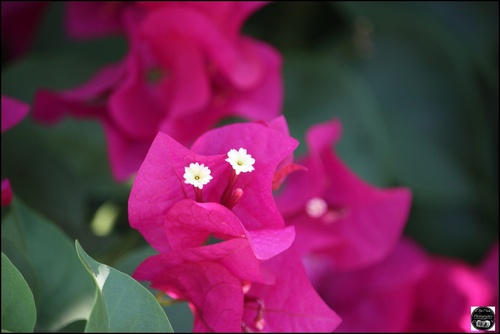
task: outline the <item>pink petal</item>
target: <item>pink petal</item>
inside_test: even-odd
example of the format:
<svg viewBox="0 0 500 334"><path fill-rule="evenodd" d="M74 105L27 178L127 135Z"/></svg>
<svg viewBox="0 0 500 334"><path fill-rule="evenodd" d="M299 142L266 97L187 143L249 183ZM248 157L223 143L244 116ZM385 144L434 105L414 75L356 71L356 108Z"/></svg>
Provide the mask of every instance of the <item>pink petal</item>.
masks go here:
<svg viewBox="0 0 500 334"><path fill-rule="evenodd" d="M268 1L253 1L231 2L223 1L201 2L171 2L149 1L142 1L138 4L151 11L157 10L163 8L181 7L182 8L192 10L201 13L222 29L230 37L235 37L238 33L245 20L254 12L263 6L269 3Z"/></svg>
<svg viewBox="0 0 500 334"><path fill-rule="evenodd" d="M282 252L290 247L295 237L295 230L293 226L290 226L283 229L269 229L263 230L247 231L246 235L249 241L254 253L258 259L266 260Z"/></svg>
<svg viewBox="0 0 500 334"><path fill-rule="evenodd" d="M288 175L279 192L275 197L276 203L280 211L285 218L295 216L299 213L303 212L307 202L314 197L321 197L328 185L328 181L325 175L324 167L319 158L315 159L316 158L308 156L297 161L297 164L303 166L304 170Z"/></svg>
<svg viewBox="0 0 500 334"><path fill-rule="evenodd" d="M158 57L165 57L164 52L169 52L172 59L171 63L163 66L171 70L170 75L172 94L171 100L169 105L170 112L169 116L172 118L182 117L191 114L196 114L197 120L191 124L192 126L198 123L203 123L204 115L203 111L209 103L210 95L212 94L206 66L206 59L204 58L199 46L192 41L180 39L176 40L175 47L162 49Z"/></svg>
<svg viewBox="0 0 500 334"><path fill-rule="evenodd" d="M168 242L173 250L179 250L191 247L197 247L201 245L212 235L220 239L226 240L232 238L242 238L248 241L257 259L267 259L280 253L289 247L293 241L295 236L294 227L289 227L282 229L270 229L250 231L245 230L241 222L232 211L217 203L199 203L188 199L179 202L172 206L168 213L164 226Z"/></svg>
<svg viewBox="0 0 500 334"><path fill-rule="evenodd" d="M331 151L333 145L339 141L341 137L341 125L339 121L335 119L333 119L330 121L318 124L313 126L307 131L306 136L306 142L308 147L312 154L321 154L324 150Z"/></svg>
<svg viewBox="0 0 500 334"><path fill-rule="evenodd" d="M341 126L338 120L334 119L328 122L318 124L310 128L306 134L306 141L309 150L309 154L298 162L310 171L297 173L289 177L280 194L276 199L277 204L280 210L285 217L294 215L299 211L303 210L308 200L322 195L329 185L329 179L336 176L328 170L326 170L322 160L322 154L325 152L330 152L334 143L340 139L341 133Z"/></svg>
<svg viewBox="0 0 500 334"><path fill-rule="evenodd" d="M259 83L263 82L263 78L265 74L266 66L265 59L261 54L261 50L257 47L258 43L254 43L254 40L249 38L241 37L234 46L236 50L236 54L233 68L231 69L231 73L229 74L232 84L239 89L244 90L250 89L256 87Z"/></svg>
<svg viewBox="0 0 500 334"><path fill-rule="evenodd" d="M365 182L355 175L333 152L332 143L338 140L340 135L340 123L334 120L313 127L307 132L306 137L310 151L308 156L298 162L309 170L305 172L300 172L291 174L276 199L280 210L287 219L287 223L295 225L297 230L297 243L302 252L324 252L329 254L339 269L350 270L374 263L384 258L396 244L406 223L411 203L411 192L404 188L379 189ZM329 204L328 210L323 217L310 217L305 211L308 201L317 197Z"/></svg>
<svg viewBox="0 0 500 334"><path fill-rule="evenodd" d="M406 224L411 204L411 192L405 188L379 189L368 184L358 178L335 156L326 154L325 165L335 177L331 178L330 186L324 197L328 203L334 203L347 211L344 217L330 225L329 231L343 241L339 244L334 246L336 254L335 260L339 266L346 269L364 265L378 261L386 256L396 244Z"/></svg>
<svg viewBox="0 0 500 334"><path fill-rule="evenodd" d="M400 332L405 331L413 315L415 300L415 289L418 283L426 274L428 267L428 261L427 256L417 244L408 239L402 239L395 249L381 262L363 269L347 272L338 272L324 257L321 263L323 272L316 286L318 292L331 308L335 310L343 320L336 331L341 332ZM364 314L364 320L360 322L359 315Z"/></svg>
<svg viewBox="0 0 500 334"><path fill-rule="evenodd" d="M129 5L125 2L121 1L107 1L103 2L85 1L77 1L66 3L65 27L68 34L71 38L78 39L87 39L106 36L121 33L123 29L121 18L121 12L124 6Z"/></svg>
<svg viewBox="0 0 500 334"><path fill-rule="evenodd" d="M128 55L124 63L124 70L126 74L120 84L113 92L109 100L109 116L113 123L125 133L129 134L132 138L151 142L158 131L160 123L168 115L168 105L167 103L169 95L163 89L160 83L154 83L148 82L147 71L158 67L153 67L154 61L147 51L136 45L135 41L132 41L132 50Z"/></svg>
<svg viewBox="0 0 500 334"><path fill-rule="evenodd" d="M263 312L264 326L261 331L270 332L330 332L336 328L341 321L338 315L328 307L315 291L311 285L300 259L292 248L264 262L265 267L276 274L276 282L271 285L253 283L249 291L245 296L246 300L243 321L250 329L255 330L256 320L256 305L251 299L257 299L263 301L264 305Z"/></svg>
<svg viewBox="0 0 500 334"><path fill-rule="evenodd" d="M36 92L33 107L33 117L38 121L47 124L52 124L60 120L66 113L70 113L74 117L81 118L101 116L107 114L107 96L120 79L123 73L123 68L121 63L104 67L93 76L89 81L78 87L58 93L45 89L41 89Z"/></svg>
<svg viewBox="0 0 500 334"><path fill-rule="evenodd" d="M102 121L105 133L110 167L114 178L120 182L126 180L136 173L141 165L150 147L150 141L136 139L124 133L113 124L107 117L103 117Z"/></svg>
<svg viewBox="0 0 500 334"><path fill-rule="evenodd" d="M241 223L231 210L217 203L198 203L190 199L186 199L178 202L172 206L168 213L164 226L168 241L173 250L179 250L191 247L197 247L203 244L211 234L220 239L239 238L246 238L245 232Z"/></svg>
<svg viewBox="0 0 500 334"><path fill-rule="evenodd" d="M139 266L133 276L139 280L151 280L153 288L164 291L177 298L190 301L195 315L194 332L239 332L241 328L241 321L243 310L243 295L241 282L233 276L222 265L212 262L182 263L156 275L151 275L149 270L163 267L162 262L163 258L155 257L148 259Z"/></svg>
<svg viewBox="0 0 500 334"><path fill-rule="evenodd" d="M493 288L493 291L490 305L500 306L499 305L499 244L498 239L491 247L486 256L480 264L479 269L483 275L490 283Z"/></svg>
<svg viewBox="0 0 500 334"><path fill-rule="evenodd" d="M16 99L7 96L1 95L1 129L2 133L16 125L24 119L27 115L29 111L29 105Z"/></svg>
<svg viewBox="0 0 500 334"><path fill-rule="evenodd" d="M261 121L262 123L263 124L268 126L286 135L290 135L289 128L286 119L283 115L280 115L268 121Z"/></svg>
<svg viewBox="0 0 500 334"><path fill-rule="evenodd" d="M162 8L151 13L144 22L142 26L142 33L150 40L152 45L161 46L160 41L167 39L178 38L192 41L197 45L201 47L208 53L210 58L216 60L217 64L222 64L231 65L235 60L235 51L229 42L211 21L204 15L185 6L172 6L164 9Z"/></svg>
<svg viewBox="0 0 500 334"><path fill-rule="evenodd" d="M337 253L332 251L333 246L343 245L344 240L341 235L337 235L333 227L325 225L317 218L310 217L306 214L301 214L295 217L287 219L287 224L295 227L296 231L296 249L302 254L306 255L310 253L324 253L331 257L331 261L336 260ZM358 263L359 259L353 257L352 259L353 263Z"/></svg>
<svg viewBox="0 0 500 334"><path fill-rule="evenodd" d="M209 3L197 2L189 3L165 3L161 4L147 3L142 5L150 9L154 9L147 25L147 35L151 32L155 34L160 33L164 35L167 31L182 35L192 40L198 45L202 46L209 57L231 83L240 89L244 89L257 86L259 78L264 75L265 71L261 57L247 41L239 36L239 30L248 16L259 8L266 4L265 2L213 2Z"/></svg>
<svg viewBox="0 0 500 334"><path fill-rule="evenodd" d="M8 179L3 179L2 182L1 187L1 191L2 201L1 203L2 207L8 206L12 202L13 196L12 187L11 189L10 183Z"/></svg>
<svg viewBox="0 0 500 334"><path fill-rule="evenodd" d="M261 67L260 71L261 75L252 80L252 83L247 85L245 89L237 89L232 96L228 97L226 109L235 112L235 114L246 118L258 120L259 119L270 120L274 117L278 116L282 109L283 99L282 58L279 52L270 46L254 39L246 38L242 41L247 49L252 49L255 57L260 56Z"/></svg>
<svg viewBox="0 0 500 334"><path fill-rule="evenodd" d="M420 282L417 292L417 304L412 326L409 330L418 332L431 330L438 332L470 332L470 307L476 305L486 305L490 298L492 292L491 287L481 274L466 264L458 260L441 257L436 257L432 260L430 269L427 276ZM436 314L441 315L436 318Z"/></svg>
<svg viewBox="0 0 500 334"><path fill-rule="evenodd" d="M225 28L221 29L209 18L201 13L186 6L170 6L167 8L161 8L151 13L142 26L142 33L151 41L151 45L162 48L165 40L174 40L176 45L179 41L190 41L199 47L203 52L224 75L227 78L236 86L246 87L256 80L252 76L248 76L247 67L254 66L260 67L258 58L252 57L248 58L248 51L239 53L238 46L224 34Z"/></svg>
<svg viewBox="0 0 500 334"><path fill-rule="evenodd" d="M236 37L245 21L252 13L268 3L265 1L245 1L237 2L216 1L212 2L193 2L185 5L190 6L197 10L201 11L229 35L229 37Z"/></svg>
<svg viewBox="0 0 500 334"><path fill-rule="evenodd" d="M195 263L210 262L217 263L225 268L235 277L242 281L252 281L264 283L273 283L274 277L261 270L261 262L255 256L247 240L240 238L236 238L214 244L192 247L153 256L142 263L136 274L140 275L139 279L156 281L168 273L172 268L187 263Z"/></svg>

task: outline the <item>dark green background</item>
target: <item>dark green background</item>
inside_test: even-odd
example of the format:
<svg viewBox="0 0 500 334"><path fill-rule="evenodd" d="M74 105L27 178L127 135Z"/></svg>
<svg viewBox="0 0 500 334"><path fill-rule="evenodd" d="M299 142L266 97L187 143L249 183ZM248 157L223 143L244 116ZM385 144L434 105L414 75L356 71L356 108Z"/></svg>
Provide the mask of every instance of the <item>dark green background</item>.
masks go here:
<svg viewBox="0 0 500 334"><path fill-rule="evenodd" d="M253 15L244 26L244 33L272 44L282 53L284 61L285 99L283 112L289 123L292 136L302 141L296 153L304 153L303 136L308 126L336 117L342 121L344 133L336 151L356 173L369 182L380 187L407 186L413 191L413 205L405 233L414 237L431 253L460 258L472 264L478 263L498 236L498 2L275 2L264 7ZM46 128L28 119L2 135L2 177L9 176L16 195L28 205L58 224L72 240L78 239L86 251L97 260L129 273L148 251L140 235L127 224L126 209L130 183L116 184L110 175L102 129L97 122L68 119L53 127ZM127 50L126 40L117 37L72 43L65 37L62 26L63 3L53 3L49 7L30 53L15 61L2 60L2 93L30 103L37 88L65 89L81 84L103 65L121 59ZM103 238L93 234L89 226L98 208L106 202L120 212L111 233ZM175 330L189 330L191 319L182 305L180 310L167 311Z"/></svg>

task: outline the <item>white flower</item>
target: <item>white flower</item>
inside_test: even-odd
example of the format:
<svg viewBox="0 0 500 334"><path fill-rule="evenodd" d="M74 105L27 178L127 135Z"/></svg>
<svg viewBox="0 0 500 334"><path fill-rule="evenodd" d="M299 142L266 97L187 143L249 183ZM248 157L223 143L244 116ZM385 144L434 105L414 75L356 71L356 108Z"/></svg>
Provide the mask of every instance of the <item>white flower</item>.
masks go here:
<svg viewBox="0 0 500 334"><path fill-rule="evenodd" d="M204 185L208 184L213 177L211 175L211 170L203 164L199 165L201 164L197 163L190 163L189 167L185 167L185 172L183 176L186 184L190 184L202 190Z"/></svg>
<svg viewBox="0 0 500 334"><path fill-rule="evenodd" d="M246 149L241 148L237 151L232 148L227 154L228 158L224 160L229 162L235 171L237 175L243 172L250 172L254 170L253 164L255 163L255 159L249 154L248 154Z"/></svg>
<svg viewBox="0 0 500 334"><path fill-rule="evenodd" d="M322 199L318 197L314 197L307 202L306 207L306 211L309 216L314 218L318 218L322 216L327 212L328 208L328 204Z"/></svg>

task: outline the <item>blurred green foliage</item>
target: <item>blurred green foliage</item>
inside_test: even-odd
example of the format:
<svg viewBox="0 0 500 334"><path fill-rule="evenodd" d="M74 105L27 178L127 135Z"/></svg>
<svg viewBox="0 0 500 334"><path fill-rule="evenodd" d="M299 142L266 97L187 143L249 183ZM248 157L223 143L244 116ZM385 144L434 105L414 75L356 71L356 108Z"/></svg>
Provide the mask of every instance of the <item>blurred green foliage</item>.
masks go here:
<svg viewBox="0 0 500 334"><path fill-rule="evenodd" d="M405 233L414 237L431 253L461 258L471 263L478 263L498 236L498 2L272 2L254 14L244 26L244 33L274 45L283 54L285 93L283 112L289 123L291 134L302 142L307 127L336 117L343 123L343 137L335 149L348 165L365 180L380 187L407 186L414 192L412 210ZM128 225L126 208L131 183L116 184L110 174L103 131L96 121L67 119L52 128L43 127L29 118L2 135L2 177L9 177L15 193L28 205L59 225L71 240L77 239L94 259L130 274L138 263L150 253L141 236ZM121 59L127 50L126 40L117 37L81 42L68 41L63 32L63 3L51 3L30 53L15 62L2 61L2 93L30 103L36 90L41 87L59 89L74 87L88 79L101 66ZM106 236L96 236L89 227L96 212L104 204L119 208L113 230ZM167 312L175 331L189 331L192 318L185 304ZM300 144L297 154L305 153L305 144Z"/></svg>

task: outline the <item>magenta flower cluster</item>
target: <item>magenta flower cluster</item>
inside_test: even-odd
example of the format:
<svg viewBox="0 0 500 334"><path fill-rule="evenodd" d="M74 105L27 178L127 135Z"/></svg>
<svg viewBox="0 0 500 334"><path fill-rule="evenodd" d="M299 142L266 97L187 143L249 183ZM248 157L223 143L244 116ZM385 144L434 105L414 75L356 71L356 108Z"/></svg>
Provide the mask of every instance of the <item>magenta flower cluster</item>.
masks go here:
<svg viewBox="0 0 500 334"><path fill-rule="evenodd" d="M249 16L266 3L260 2L152 2L68 2L67 7L67 32L73 39L93 38L111 34L124 34L130 47L124 59L101 69L86 84L61 92L39 89L34 100L33 118L50 125L67 114L77 118L94 118L101 122L106 135L111 171L118 182L134 177L128 205L129 222L158 253L142 262L132 275L135 279L150 282L152 287L176 299L187 301L194 315L194 332L317 332L468 331L470 305L498 305L498 261L498 243L481 266L474 268L457 260L429 255L416 243L403 235L411 205L411 191L403 187L382 189L364 182L349 169L336 154L333 146L341 137L341 123L334 119L311 127L306 135L307 154L298 160L293 157L299 142L290 136L286 120L281 113L283 94L280 54L270 45L241 34L242 25ZM10 101L2 97L2 132L25 115L24 108L4 128L4 104ZM221 127L216 124L230 116L246 120ZM87 25L90 16L95 24Z"/></svg>
<svg viewBox="0 0 500 334"><path fill-rule="evenodd" d="M268 44L239 34L245 18L266 3L258 2L221 2L70 2L67 6L68 12L67 30L74 38L87 38L122 32L127 37L129 48L126 57L121 61L104 67L82 86L59 93L47 90L37 91L34 104L34 117L39 121L50 124L58 120L66 113L79 118L96 118L101 121L106 134L111 168L115 178L120 181L127 179L138 170L154 138L159 131L167 133L184 144L190 144L199 136L225 118L233 116L253 120L270 120L281 113L282 98L281 55ZM96 25L88 25L96 16L100 19Z"/></svg>

